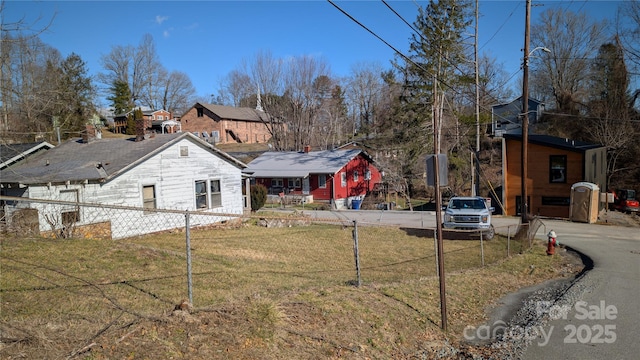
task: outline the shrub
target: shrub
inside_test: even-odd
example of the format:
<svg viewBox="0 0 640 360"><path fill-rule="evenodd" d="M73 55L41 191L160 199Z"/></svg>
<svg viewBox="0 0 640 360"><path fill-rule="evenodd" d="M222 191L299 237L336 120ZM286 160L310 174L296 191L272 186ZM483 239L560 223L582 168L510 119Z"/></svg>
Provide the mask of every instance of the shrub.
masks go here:
<svg viewBox="0 0 640 360"><path fill-rule="evenodd" d="M251 210L254 212L258 210L264 206L266 202L267 198L267 188L261 184L251 185L250 193L251 199Z"/></svg>

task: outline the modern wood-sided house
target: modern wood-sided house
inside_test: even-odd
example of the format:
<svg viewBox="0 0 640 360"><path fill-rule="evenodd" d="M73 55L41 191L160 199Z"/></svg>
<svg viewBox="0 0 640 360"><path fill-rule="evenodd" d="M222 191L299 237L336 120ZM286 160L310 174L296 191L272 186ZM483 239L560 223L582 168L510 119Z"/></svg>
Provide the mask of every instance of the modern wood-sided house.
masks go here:
<svg viewBox="0 0 640 360"><path fill-rule="evenodd" d="M528 156L528 170L527 189L529 210L529 214L550 217L569 218L572 185L579 182L587 182L595 184L601 189L606 189L606 166L607 156L606 147L574 140L544 135L529 134L527 150ZM520 215L522 156L522 134L504 134L503 151L503 166L504 182L502 198L507 215Z"/></svg>
<svg viewBox="0 0 640 360"><path fill-rule="evenodd" d="M25 159L30 156L34 155L41 151L47 151L55 146L45 141L41 141L39 142L11 144L4 144L0 145L0 170L15 164Z"/></svg>
<svg viewBox="0 0 640 360"><path fill-rule="evenodd" d="M492 120L490 132L488 131L491 136L501 137L505 134L522 134L522 95L516 99L509 102L492 106ZM528 123L532 133L544 110L544 104L537 100L529 98L528 107L529 110Z"/></svg>
<svg viewBox="0 0 640 360"><path fill-rule="evenodd" d="M145 123L144 128L150 130L155 126L157 127L164 121L169 121L174 119L170 111L162 109L158 110L144 109L142 110L144 123ZM136 110L132 110L123 114L118 114L113 117L114 127L113 132L116 133L122 134L126 133L127 121L128 116ZM166 129L167 134L168 133L178 132L176 126L171 126Z"/></svg>
<svg viewBox="0 0 640 360"><path fill-rule="evenodd" d="M180 120L182 131L192 132L197 136L205 138L207 141L218 144L237 143L266 143L271 139L271 135L266 125L268 121L267 114L259 108L255 109L246 107L240 108L218 105L200 103L196 103L194 106L181 116Z"/></svg>
<svg viewBox="0 0 640 360"><path fill-rule="evenodd" d="M30 157L20 163L0 171L0 185L5 196L26 198L5 203L8 222L12 220L12 214L25 209L37 209L37 228L40 233L55 232L70 225L80 228L108 224L110 238L120 238L149 233L175 228L180 222L167 221L166 214L153 210L158 209L189 210L196 214L202 213L241 214L250 210L249 203L243 196L243 191L248 195L249 180L241 174L246 165L189 133L178 133L152 136L141 141L121 138L101 139L75 139L69 140L52 149ZM133 209L122 216L109 216L95 207L80 206L80 203L123 206ZM78 206L68 205L53 206L36 200L59 200L79 203ZM208 216L199 221L213 223L229 219L228 217ZM173 214L181 218L184 225L184 216Z"/></svg>
<svg viewBox="0 0 640 360"><path fill-rule="evenodd" d="M361 149L310 151L310 147L306 147L303 152L266 152L249 163L244 172L255 179L255 183L265 185L270 195L297 196L304 197L306 202L330 203L337 209L351 207L353 200L362 200L376 185L382 181L382 175L379 169L375 166L372 158Z"/></svg>

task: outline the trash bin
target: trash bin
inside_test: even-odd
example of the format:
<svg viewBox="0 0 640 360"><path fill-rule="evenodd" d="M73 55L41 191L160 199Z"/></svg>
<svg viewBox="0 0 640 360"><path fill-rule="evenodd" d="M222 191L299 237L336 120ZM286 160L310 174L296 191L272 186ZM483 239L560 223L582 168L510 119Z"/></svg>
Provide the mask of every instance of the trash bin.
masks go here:
<svg viewBox="0 0 640 360"><path fill-rule="evenodd" d="M353 200L352 201L352 209L356 210L360 210L361 200L355 199Z"/></svg>

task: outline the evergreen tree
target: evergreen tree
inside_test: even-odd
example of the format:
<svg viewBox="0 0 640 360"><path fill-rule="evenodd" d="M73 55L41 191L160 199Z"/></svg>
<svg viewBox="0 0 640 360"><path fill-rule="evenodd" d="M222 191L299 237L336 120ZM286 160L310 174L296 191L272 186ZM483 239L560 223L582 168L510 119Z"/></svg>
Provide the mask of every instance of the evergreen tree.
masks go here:
<svg viewBox="0 0 640 360"><path fill-rule="evenodd" d="M114 109L114 113L117 115L124 114L128 112L133 109L131 102L131 95L128 83L126 81L116 80L109 89L112 95L106 99L111 101L111 105Z"/></svg>
<svg viewBox="0 0 640 360"><path fill-rule="evenodd" d="M425 153L433 153L433 132L437 130L441 134L440 138L454 138L453 134L449 136L446 131L455 131L459 125L455 107L450 107L445 112L445 104L451 104L453 97L459 92L457 87L466 76L457 65L466 61L464 40L469 26L472 22L471 2L467 0L430 0L426 8L419 8L419 13L413 26L417 33L412 34L408 59L401 58L393 64L402 76L400 80L402 87L398 101L394 106L394 119L401 122L402 126L395 127L393 142L398 145L405 163L398 167L405 173L401 176L409 183L411 179L422 175L423 166L416 166ZM451 148L441 148L450 144L438 142L435 147L445 153ZM438 129L433 128L434 115L438 118ZM389 86L394 82L387 79Z"/></svg>
<svg viewBox="0 0 640 360"><path fill-rule="evenodd" d="M615 43L608 43L601 46L598 55L594 61L592 67L590 86L591 99L588 105L589 115L580 127L587 136L586 140L607 146L608 152L607 170L609 177L609 182L620 183L629 182L625 174L629 174L630 164L637 164L639 153L636 140L639 133L638 127L631 120L634 111L629 89L630 81L622 47L617 40ZM631 182L635 182L635 179L631 178Z"/></svg>
<svg viewBox="0 0 640 360"><path fill-rule="evenodd" d="M134 119L135 129L136 141L140 141L144 139L143 138L145 131L145 123L142 110L138 107L134 112Z"/></svg>
<svg viewBox="0 0 640 360"><path fill-rule="evenodd" d="M132 112L127 115L127 121L125 133L128 135L135 135L136 124L135 121L135 116L133 112Z"/></svg>

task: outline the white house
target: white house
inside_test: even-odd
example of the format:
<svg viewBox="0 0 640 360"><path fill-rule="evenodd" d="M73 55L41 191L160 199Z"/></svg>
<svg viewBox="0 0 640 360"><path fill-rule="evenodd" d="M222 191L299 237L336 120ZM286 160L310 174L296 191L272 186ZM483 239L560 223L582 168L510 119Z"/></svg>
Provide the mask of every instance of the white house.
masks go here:
<svg viewBox="0 0 640 360"><path fill-rule="evenodd" d="M248 186L248 180L243 179L242 171L247 165L187 132L158 135L139 141L132 139L73 139L47 151L36 154L11 167L0 171L0 187L2 195L32 199L32 201L5 201L4 208L7 219L11 219L11 213L26 208L37 209L39 232L58 231L69 224L76 226L100 223L109 223L111 238L120 238L175 228L177 223L165 220L170 215L154 210L159 209L189 210L195 213L242 214L248 206L243 197L243 187ZM90 206L79 206L84 203L124 206L134 209L125 216L110 216L99 208ZM60 200L78 203L78 206L66 205L53 207L37 200ZM200 222L216 222L226 218L210 216L201 218Z"/></svg>

